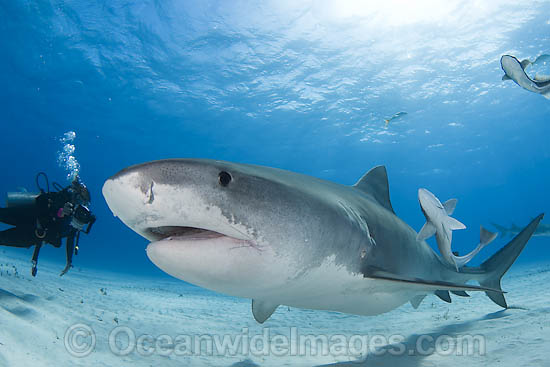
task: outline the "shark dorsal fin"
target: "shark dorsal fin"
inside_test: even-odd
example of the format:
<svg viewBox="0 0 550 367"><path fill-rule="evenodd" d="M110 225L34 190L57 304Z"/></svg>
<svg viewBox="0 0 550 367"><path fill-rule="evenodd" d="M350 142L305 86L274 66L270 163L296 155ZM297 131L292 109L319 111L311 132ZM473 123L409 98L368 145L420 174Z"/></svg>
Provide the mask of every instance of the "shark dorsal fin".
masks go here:
<svg viewBox="0 0 550 367"><path fill-rule="evenodd" d="M382 206L394 213L390 200L389 193L389 187L387 173L385 166L377 166L368 171L362 178L358 180L354 187L370 195Z"/></svg>
<svg viewBox="0 0 550 367"><path fill-rule="evenodd" d="M453 214L457 204L457 199L448 199L443 205L446 212L449 216Z"/></svg>
<svg viewBox="0 0 550 367"><path fill-rule="evenodd" d="M520 63L523 70L525 70L525 68L531 64L530 60L529 59L525 59L520 62Z"/></svg>

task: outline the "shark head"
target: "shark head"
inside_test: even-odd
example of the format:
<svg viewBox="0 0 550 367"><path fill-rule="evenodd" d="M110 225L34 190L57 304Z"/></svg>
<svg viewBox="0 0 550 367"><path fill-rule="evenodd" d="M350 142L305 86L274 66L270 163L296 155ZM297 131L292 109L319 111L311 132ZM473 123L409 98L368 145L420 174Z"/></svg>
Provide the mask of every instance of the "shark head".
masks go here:
<svg viewBox="0 0 550 367"><path fill-rule="evenodd" d="M516 57L508 55L503 55L500 60L502 69L510 78L514 77L518 77L524 74L524 68L522 64Z"/></svg>
<svg viewBox="0 0 550 367"><path fill-rule="evenodd" d="M438 218L446 216L445 210L443 205L437 197L429 191L421 187L418 191L418 197L421 208L427 220L433 221L437 221Z"/></svg>
<svg viewBox="0 0 550 367"><path fill-rule="evenodd" d="M290 172L275 169L219 161L195 159L157 161L134 166L123 170L106 181L103 187L103 194L113 214L133 230L150 241L146 251L151 261L162 270L175 277L206 288L232 295L251 298L280 287L304 268L303 261L312 257L311 243L317 241L322 234L322 223L304 223L304 221L323 221L323 215L314 215L316 201L308 191L301 190Z"/></svg>

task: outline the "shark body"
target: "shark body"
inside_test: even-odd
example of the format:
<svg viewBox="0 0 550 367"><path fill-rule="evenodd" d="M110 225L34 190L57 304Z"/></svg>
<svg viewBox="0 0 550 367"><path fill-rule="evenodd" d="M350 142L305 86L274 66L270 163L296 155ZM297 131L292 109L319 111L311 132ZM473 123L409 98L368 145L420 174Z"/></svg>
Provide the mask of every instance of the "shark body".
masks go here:
<svg viewBox="0 0 550 367"><path fill-rule="evenodd" d="M103 188L103 194L112 212L131 229L151 241L146 252L153 263L172 276L211 290L234 296L252 299L252 311L256 320L261 323L268 319L279 305L318 310L330 310L359 315L375 315L389 311L409 301L416 308L427 294L435 294L450 303L450 292L464 296L466 291L483 291L500 306L507 307L500 285L500 279L521 251L541 220L541 214L507 245L479 267L463 267L460 273L434 252L426 242L417 240L417 233L394 213L390 200L386 169L382 166L372 169L353 186L346 186L308 176L273 168L202 159L175 159L150 162L124 169L106 181ZM481 286L466 284L471 280L477 281Z"/></svg>
<svg viewBox="0 0 550 367"><path fill-rule="evenodd" d="M550 77L536 77L532 79L525 73L525 68L531 64L533 64L527 59L520 62L516 57L508 55L503 55L500 60L502 69L505 73L502 79L505 80L512 80L521 87L529 91L540 94L550 100Z"/></svg>
<svg viewBox="0 0 550 367"><path fill-rule="evenodd" d="M443 258L449 264L455 267L457 271L464 266L478 254L482 249L496 238L496 234L492 233L480 226L480 243L468 254L460 257L451 250L452 234L452 230L466 229L465 225L450 216L454 212L457 201L456 199L451 199L442 204L437 197L427 190L421 188L418 192L418 196L421 207L427 221L417 236L417 240L425 240L435 234L439 250Z"/></svg>

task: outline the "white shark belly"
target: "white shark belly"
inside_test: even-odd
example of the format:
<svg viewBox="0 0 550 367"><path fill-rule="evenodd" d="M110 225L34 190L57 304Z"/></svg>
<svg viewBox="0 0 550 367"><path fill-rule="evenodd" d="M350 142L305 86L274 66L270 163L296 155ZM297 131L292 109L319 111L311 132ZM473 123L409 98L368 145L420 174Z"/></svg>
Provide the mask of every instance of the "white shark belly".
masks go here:
<svg viewBox="0 0 550 367"><path fill-rule="evenodd" d="M332 260L328 260L322 265L291 281L278 291L270 294L255 295L253 298L293 307L318 310L327 310L360 315L376 315L390 311L402 305L418 294L424 294L416 290L412 290L398 284L390 284L386 281L377 279L365 278L362 274L349 272L345 267L335 265Z"/></svg>

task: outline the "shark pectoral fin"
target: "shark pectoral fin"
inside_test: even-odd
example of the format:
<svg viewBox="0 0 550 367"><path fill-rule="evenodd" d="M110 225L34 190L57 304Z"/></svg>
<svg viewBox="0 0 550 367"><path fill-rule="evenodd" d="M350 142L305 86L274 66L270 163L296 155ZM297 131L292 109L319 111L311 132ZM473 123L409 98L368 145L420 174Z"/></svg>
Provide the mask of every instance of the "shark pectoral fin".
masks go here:
<svg viewBox="0 0 550 367"><path fill-rule="evenodd" d="M470 297L466 292L462 291L452 291L450 292L458 296L465 297Z"/></svg>
<svg viewBox="0 0 550 367"><path fill-rule="evenodd" d="M417 241L422 241L427 239L434 235L436 233L436 229L434 225L430 222L426 222L420 231L417 236Z"/></svg>
<svg viewBox="0 0 550 367"><path fill-rule="evenodd" d="M433 280L428 280L417 278L409 277L393 274L373 266L368 266L364 272L364 277L374 279L386 281L405 286L412 289L430 291L477 291L494 292L502 294L507 292L497 289L467 284L454 283L443 281Z"/></svg>
<svg viewBox="0 0 550 367"><path fill-rule="evenodd" d="M413 297L410 301L411 304L414 309L417 309L426 296L427 295L420 295Z"/></svg>
<svg viewBox="0 0 550 367"><path fill-rule="evenodd" d="M480 243L484 246L488 245L490 243L497 237L497 233L494 233L489 231L482 226L480 226Z"/></svg>
<svg viewBox="0 0 550 367"><path fill-rule="evenodd" d="M451 230L455 230L464 229L466 228L466 226L454 218L450 217L446 217L448 218L445 218L446 227Z"/></svg>
<svg viewBox="0 0 550 367"><path fill-rule="evenodd" d="M256 300L252 300L252 312L254 317L257 322L261 324L265 322L275 311L279 305L274 303Z"/></svg>
<svg viewBox="0 0 550 367"><path fill-rule="evenodd" d="M437 297L444 301L448 303L451 303L452 301L450 296L449 291L445 290L436 290L434 293Z"/></svg>
<svg viewBox="0 0 550 367"><path fill-rule="evenodd" d="M512 80L507 74L504 74L501 79L503 81Z"/></svg>
<svg viewBox="0 0 550 367"><path fill-rule="evenodd" d="M525 68L529 66L531 63L529 59L525 59L520 62L520 63L523 70L525 70Z"/></svg>
<svg viewBox="0 0 550 367"><path fill-rule="evenodd" d="M448 215L452 215L456 207L458 199L448 199L443 205L444 208L447 214Z"/></svg>

